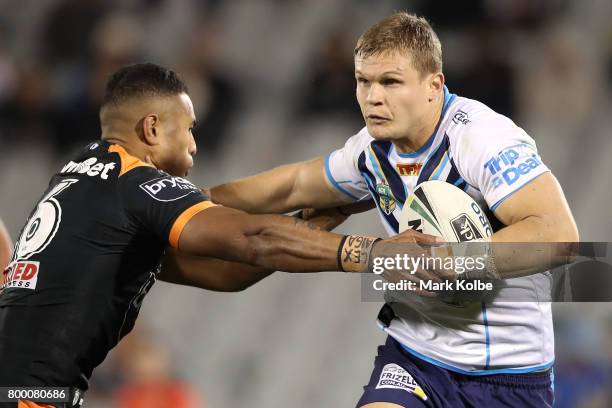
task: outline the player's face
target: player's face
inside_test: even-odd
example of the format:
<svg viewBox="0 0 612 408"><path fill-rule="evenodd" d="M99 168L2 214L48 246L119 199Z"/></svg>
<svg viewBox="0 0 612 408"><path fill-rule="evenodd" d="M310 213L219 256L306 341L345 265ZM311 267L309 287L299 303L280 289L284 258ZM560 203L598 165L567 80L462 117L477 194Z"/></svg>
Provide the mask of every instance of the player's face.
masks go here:
<svg viewBox="0 0 612 408"><path fill-rule="evenodd" d="M166 109L160 119L160 143L157 149L155 164L159 168L174 176L185 177L193 164L193 157L196 153L197 149L192 130L195 125L195 116L193 106L190 97L184 93L168 98Z"/></svg>
<svg viewBox="0 0 612 408"><path fill-rule="evenodd" d="M432 117L431 112L432 107L431 100L432 91L429 80L430 76L421 76L412 65L410 56L399 52L389 52L367 57L355 57L356 95L369 133L377 140L396 140L410 138L420 134L428 125L428 121Z"/></svg>

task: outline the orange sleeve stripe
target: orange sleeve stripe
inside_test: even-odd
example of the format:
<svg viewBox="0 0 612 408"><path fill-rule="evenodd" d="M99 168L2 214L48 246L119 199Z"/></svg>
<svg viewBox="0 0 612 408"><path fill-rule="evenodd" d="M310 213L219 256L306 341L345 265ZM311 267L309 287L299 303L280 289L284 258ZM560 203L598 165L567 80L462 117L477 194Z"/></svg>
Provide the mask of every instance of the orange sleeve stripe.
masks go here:
<svg viewBox="0 0 612 408"><path fill-rule="evenodd" d="M216 206L217 205L209 201L203 201L192 206L187 209L177 218L172 227L170 231L169 238L169 243L172 248L178 249L179 239L182 232L186 224L190 221L193 216L206 209Z"/></svg>
<svg viewBox="0 0 612 408"><path fill-rule="evenodd" d="M114 144L109 147L108 151L112 153L118 153L120 157L121 167L119 177L131 170L137 167L144 166L150 166L150 165L131 155L121 146L117 144Z"/></svg>

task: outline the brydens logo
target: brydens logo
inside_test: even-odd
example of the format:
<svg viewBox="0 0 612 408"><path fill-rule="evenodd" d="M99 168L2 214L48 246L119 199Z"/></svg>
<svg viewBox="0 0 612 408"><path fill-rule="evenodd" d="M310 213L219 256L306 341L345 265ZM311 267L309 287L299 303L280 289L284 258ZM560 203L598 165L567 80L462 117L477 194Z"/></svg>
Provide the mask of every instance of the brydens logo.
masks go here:
<svg viewBox="0 0 612 408"><path fill-rule="evenodd" d="M521 144L505 149L485 163L484 168L490 172L494 176L493 181L493 188L497 188L502 184L511 185L524 175L529 173L532 170L542 165L542 163L532 147L526 144Z"/></svg>
<svg viewBox="0 0 612 408"><path fill-rule="evenodd" d="M199 191L199 189L193 184L187 180L180 177L175 177L167 176L154 179L140 185L141 190L142 189L153 198L159 201L163 201L165 202L178 200L192 193Z"/></svg>

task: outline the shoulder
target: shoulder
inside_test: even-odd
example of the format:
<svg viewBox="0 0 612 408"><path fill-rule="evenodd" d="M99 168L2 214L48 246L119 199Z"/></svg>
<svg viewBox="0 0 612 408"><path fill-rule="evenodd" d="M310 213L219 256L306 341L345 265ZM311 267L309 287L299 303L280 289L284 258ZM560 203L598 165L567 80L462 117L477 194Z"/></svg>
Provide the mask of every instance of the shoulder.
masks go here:
<svg viewBox="0 0 612 408"><path fill-rule="evenodd" d="M357 133L348 139L345 145L345 148L348 148L355 152L355 153L363 151L368 146L375 140L369 133L366 126Z"/></svg>
<svg viewBox="0 0 612 408"><path fill-rule="evenodd" d="M201 195L202 193L198 187L185 178L172 176L162 171L152 167L146 166L140 166L128 172L120 180L120 190L131 195L137 195L154 199L155 201L166 202L175 201L194 193Z"/></svg>
<svg viewBox="0 0 612 408"><path fill-rule="evenodd" d="M469 98L458 97L450 108L445 118L446 132L452 150L458 153L473 154L479 150L500 149L507 147L508 143L519 144L527 144L535 146L535 142L523 129L518 126L509 118L496 112L483 103Z"/></svg>

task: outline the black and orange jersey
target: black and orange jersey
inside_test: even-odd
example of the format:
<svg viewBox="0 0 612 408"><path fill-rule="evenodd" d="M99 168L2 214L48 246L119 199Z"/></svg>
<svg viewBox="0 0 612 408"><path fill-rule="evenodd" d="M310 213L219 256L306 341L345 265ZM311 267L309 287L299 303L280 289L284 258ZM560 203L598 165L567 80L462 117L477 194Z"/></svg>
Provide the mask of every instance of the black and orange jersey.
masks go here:
<svg viewBox="0 0 612 408"><path fill-rule="evenodd" d="M110 349L132 329L144 297L156 280L164 250L168 246L176 247L182 230L191 217L213 205L197 187L183 178L175 177L146 164L129 154L120 146L97 140L88 146L53 177L48 188L28 219L16 244L12 261L4 272L4 283L0 292L0 386L70 386L85 389L93 369L102 362Z"/></svg>

